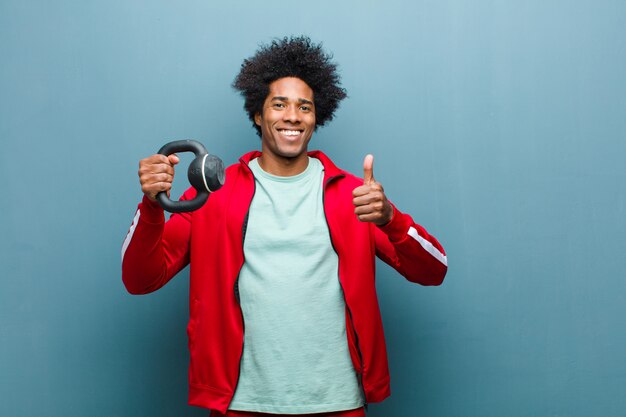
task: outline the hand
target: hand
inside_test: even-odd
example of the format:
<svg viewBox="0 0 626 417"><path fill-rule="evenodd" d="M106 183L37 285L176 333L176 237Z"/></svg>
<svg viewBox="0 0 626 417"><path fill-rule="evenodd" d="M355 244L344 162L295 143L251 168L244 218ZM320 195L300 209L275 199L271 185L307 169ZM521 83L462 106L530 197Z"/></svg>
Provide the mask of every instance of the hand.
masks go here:
<svg viewBox="0 0 626 417"><path fill-rule="evenodd" d="M160 192L165 191L169 195L174 177L174 166L181 160L174 154L167 156L156 154L140 161L138 173L142 190L145 195L152 201L156 201L156 195Z"/></svg>
<svg viewBox="0 0 626 417"><path fill-rule="evenodd" d="M367 222L371 222L379 226L387 224L393 218L393 208L385 196L383 188L381 184L375 181L373 174L373 155L367 155L364 160L363 169L364 167L364 184L358 187L353 190L353 203L355 207L355 213L360 221Z"/></svg>

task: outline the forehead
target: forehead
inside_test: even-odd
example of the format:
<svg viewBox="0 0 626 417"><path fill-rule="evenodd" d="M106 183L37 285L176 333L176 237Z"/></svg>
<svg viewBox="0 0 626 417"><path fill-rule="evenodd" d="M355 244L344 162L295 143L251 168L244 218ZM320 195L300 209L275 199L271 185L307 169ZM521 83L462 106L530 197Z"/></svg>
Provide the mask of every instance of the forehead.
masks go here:
<svg viewBox="0 0 626 417"><path fill-rule="evenodd" d="M267 98L271 100L275 97L284 97L295 100L302 99L313 101L313 90L301 79L294 77L285 77L274 81L269 86L269 93Z"/></svg>

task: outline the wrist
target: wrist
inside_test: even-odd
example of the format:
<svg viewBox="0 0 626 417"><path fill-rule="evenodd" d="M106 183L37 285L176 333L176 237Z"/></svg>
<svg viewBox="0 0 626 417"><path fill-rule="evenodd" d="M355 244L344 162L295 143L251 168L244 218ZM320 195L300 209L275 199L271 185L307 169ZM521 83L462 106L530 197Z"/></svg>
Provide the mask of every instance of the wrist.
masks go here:
<svg viewBox="0 0 626 417"><path fill-rule="evenodd" d="M386 206L385 213L387 214L385 219L379 224L376 225L379 227L383 227L391 223L393 220L395 216L395 211L393 205L392 205L388 202L386 202Z"/></svg>

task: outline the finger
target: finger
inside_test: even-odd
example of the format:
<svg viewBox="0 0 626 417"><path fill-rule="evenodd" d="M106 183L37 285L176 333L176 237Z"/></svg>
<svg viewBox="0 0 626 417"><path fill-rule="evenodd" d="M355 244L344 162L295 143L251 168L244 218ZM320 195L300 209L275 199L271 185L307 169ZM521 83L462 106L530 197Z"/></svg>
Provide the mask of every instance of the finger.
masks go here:
<svg viewBox="0 0 626 417"><path fill-rule="evenodd" d="M170 164L170 162L167 156L160 154L155 154L141 160L140 163L142 164L149 165L162 163L166 164Z"/></svg>
<svg viewBox="0 0 626 417"><path fill-rule="evenodd" d="M368 213L370 214L365 214L357 215L358 220L362 222L370 222L375 223L380 221L381 217L379 213Z"/></svg>
<svg viewBox="0 0 626 417"><path fill-rule="evenodd" d="M165 163L157 162L159 163L144 165L140 165L139 173L140 177L154 175L162 174L164 173L169 175L173 177L174 175L174 168L169 162Z"/></svg>
<svg viewBox="0 0 626 417"><path fill-rule="evenodd" d="M158 182L146 184L142 187L142 191L145 193L150 193L157 194L158 192L167 191L171 189L172 187L172 183L170 182L165 181L163 182Z"/></svg>
<svg viewBox="0 0 626 417"><path fill-rule="evenodd" d="M176 154L172 154L167 156L160 154L155 154L140 161L140 166L143 165L147 166L164 164L169 166L173 166L179 163L180 159Z"/></svg>
<svg viewBox="0 0 626 417"><path fill-rule="evenodd" d="M373 223L377 225L381 225L388 224L389 220L382 211L376 211L372 212L359 214L356 214L358 220L362 222L369 222Z"/></svg>
<svg viewBox="0 0 626 417"><path fill-rule="evenodd" d="M354 214L358 216L356 217L361 217L367 215L373 214L374 212L370 206L366 205L364 206L355 207Z"/></svg>
<svg viewBox="0 0 626 417"><path fill-rule="evenodd" d="M150 184L154 183L167 182L172 183L174 178L172 174L171 173L163 172L158 172L160 173L149 174L145 175L142 179L143 179L145 183Z"/></svg>
<svg viewBox="0 0 626 417"><path fill-rule="evenodd" d="M353 197L353 205L357 206L361 206L369 204L378 203L378 202L382 203L384 199L382 192L372 192L364 195L358 196Z"/></svg>
<svg viewBox="0 0 626 417"><path fill-rule="evenodd" d="M384 204L381 202L375 202L373 203L359 206L355 206L354 213L357 215L375 214L382 215Z"/></svg>
<svg viewBox="0 0 626 417"><path fill-rule="evenodd" d="M372 194L383 195L384 193L384 189L380 183L374 181L371 185L365 185L357 187L353 190L353 197L363 196L372 193Z"/></svg>
<svg viewBox="0 0 626 417"><path fill-rule="evenodd" d="M367 185L371 184L374 182L373 171L373 159L374 159L373 155L369 154L365 157L363 165L364 173L364 184Z"/></svg>
<svg viewBox="0 0 626 417"><path fill-rule="evenodd" d="M168 161L171 163L169 164L175 165L179 163L180 161L179 157L175 154L172 154L168 156Z"/></svg>
<svg viewBox="0 0 626 417"><path fill-rule="evenodd" d="M165 170L161 167L172 167L173 165L165 155L156 154L139 161L139 172L150 172L161 171Z"/></svg>
<svg viewBox="0 0 626 417"><path fill-rule="evenodd" d="M164 191L169 195L169 193L172 187L172 184L168 182L162 182L158 183L155 183L142 186L142 190L145 195L152 201L156 201L157 194Z"/></svg>
<svg viewBox="0 0 626 417"><path fill-rule="evenodd" d="M362 186L356 187L353 191L353 197L357 197L366 195L371 191L371 187L369 186L364 185Z"/></svg>

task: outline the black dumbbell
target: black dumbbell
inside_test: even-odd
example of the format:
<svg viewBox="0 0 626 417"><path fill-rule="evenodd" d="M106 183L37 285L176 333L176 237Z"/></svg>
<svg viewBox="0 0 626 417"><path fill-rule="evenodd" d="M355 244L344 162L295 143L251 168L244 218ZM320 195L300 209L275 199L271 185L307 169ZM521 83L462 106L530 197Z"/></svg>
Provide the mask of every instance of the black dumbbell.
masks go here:
<svg viewBox="0 0 626 417"><path fill-rule="evenodd" d="M206 201L210 193L218 190L224 183L225 179L224 166L222 160L217 156L208 154L206 148L199 142L192 140L180 140L167 143L157 153L168 156L174 153L190 151L194 153L196 157L191 163L188 169L188 178L191 185L196 189L197 193L196 197L192 200L177 201L175 202L169 199L166 192L159 192L156 198L163 209L173 213L187 212L196 210L202 206Z"/></svg>

